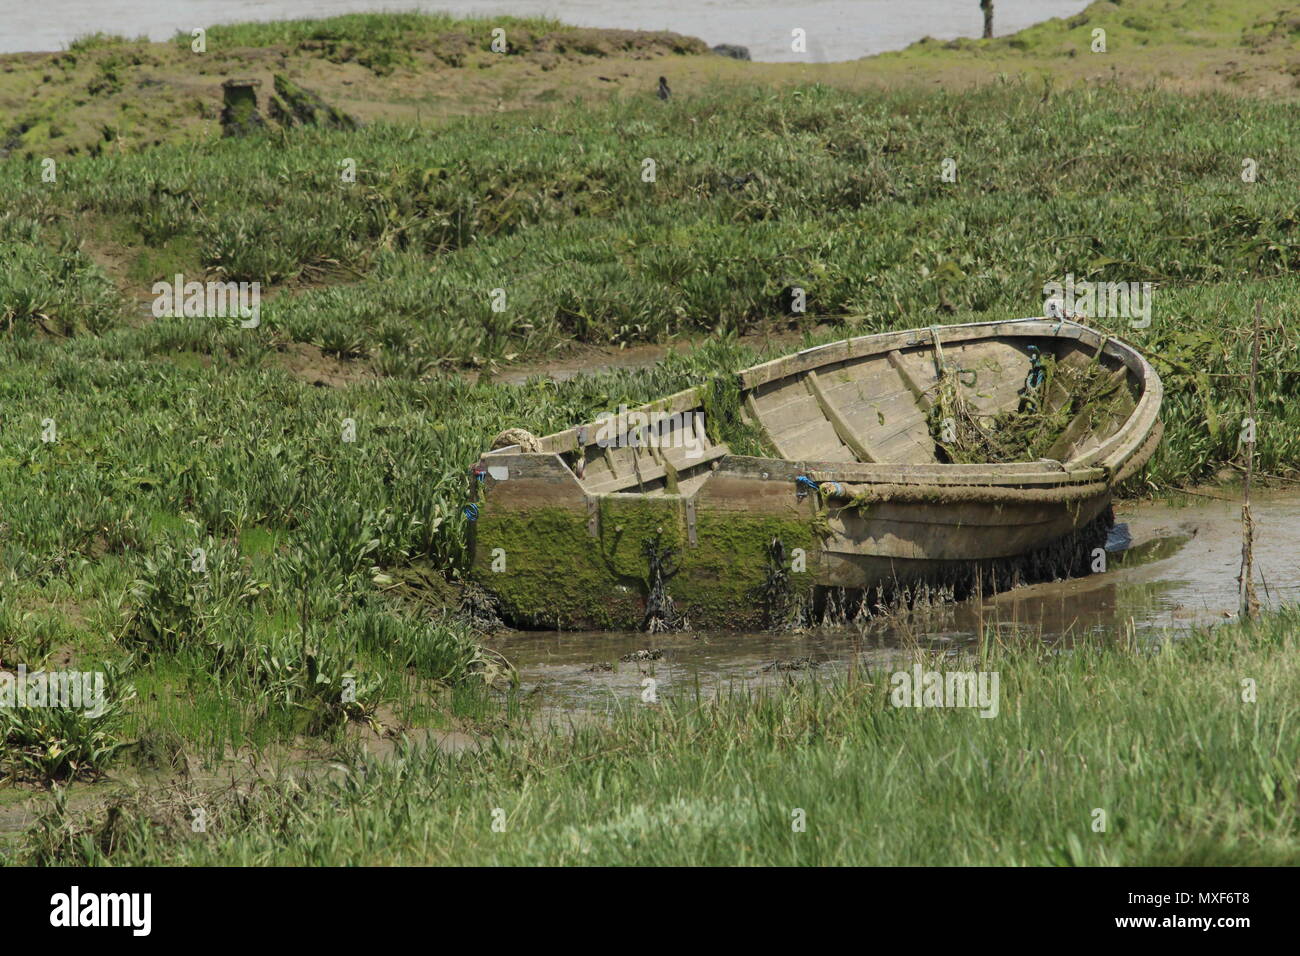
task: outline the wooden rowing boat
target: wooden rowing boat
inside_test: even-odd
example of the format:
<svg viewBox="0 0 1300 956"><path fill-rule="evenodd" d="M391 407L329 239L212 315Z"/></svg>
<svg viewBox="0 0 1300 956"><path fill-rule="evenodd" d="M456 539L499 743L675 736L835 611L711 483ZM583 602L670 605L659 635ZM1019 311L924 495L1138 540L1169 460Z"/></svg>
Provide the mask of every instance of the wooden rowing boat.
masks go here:
<svg viewBox="0 0 1300 956"><path fill-rule="evenodd" d="M514 429L475 465L470 504L472 576L495 600L504 618L519 625L557 627L772 627L814 617L846 595L886 602L926 586L959 596L1027 580L1089 572L1110 524L1111 493L1147 461L1160 440L1161 383L1141 353L1119 340L1071 321L1034 319L936 327L858 337L811 348L651 403L537 439Z"/></svg>

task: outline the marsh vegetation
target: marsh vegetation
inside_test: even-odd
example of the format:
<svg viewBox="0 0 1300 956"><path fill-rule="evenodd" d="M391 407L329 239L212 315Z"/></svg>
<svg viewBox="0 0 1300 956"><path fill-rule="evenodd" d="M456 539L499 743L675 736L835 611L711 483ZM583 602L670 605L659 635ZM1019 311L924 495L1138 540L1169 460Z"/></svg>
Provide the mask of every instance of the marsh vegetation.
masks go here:
<svg viewBox="0 0 1300 956"><path fill-rule="evenodd" d="M466 588L466 470L505 427L545 434L726 375L785 349L867 332L1038 314L1045 282L1065 276L1155 283L1151 327L1100 316L1089 321L1139 346L1165 381L1165 439L1146 473L1122 490L1140 496L1232 477L1238 467L1252 309L1263 302L1257 477L1292 482L1300 475L1300 348L1290 316L1300 305L1299 153L1291 104L1215 93L1184 94L1106 84L1058 90L1016 79L958 92L854 91L816 82L637 95L421 124L375 120L359 131L315 129L59 157L49 182L39 148L0 162L0 663L106 671L114 707L99 721L0 711L5 787L60 786L53 809L0 859L30 862L1154 863L1295 862L1299 678L1292 613L1159 647L1099 647L1064 656L1035 646L982 648L1014 703L1000 719L893 711L879 673L769 696L673 701L571 729L538 728L511 689L508 665L482 646L483 609ZM204 765L280 749L343 762L346 772L260 780L217 809L218 826L203 840L182 827L184 801L147 789L106 808L65 802L114 772L166 763ZM463 26L413 34L399 18L213 29L210 40L288 46L334 66L399 71ZM153 283L178 274L263 284L262 324L146 316ZM586 349L687 340L697 344L654 365L558 381L492 382L493 369ZM407 742L381 761L363 747L423 729L469 731L479 744L459 755ZM1112 840L1092 839L1087 812L1113 806ZM1253 710L1236 703L1243 676L1270 688ZM72 60L120 47L103 37L68 52ZM792 809L808 809L808 833L791 837ZM497 806L510 820L503 840L488 827ZM807 311L791 310L791 288L807 290ZM956 183L939 177L947 157L957 159Z"/></svg>

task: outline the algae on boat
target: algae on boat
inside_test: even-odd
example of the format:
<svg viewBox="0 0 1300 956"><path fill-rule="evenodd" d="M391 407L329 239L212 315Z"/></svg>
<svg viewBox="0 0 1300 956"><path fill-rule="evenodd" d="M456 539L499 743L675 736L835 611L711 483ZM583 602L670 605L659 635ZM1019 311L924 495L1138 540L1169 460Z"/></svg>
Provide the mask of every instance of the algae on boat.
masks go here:
<svg viewBox="0 0 1300 956"><path fill-rule="evenodd" d="M736 516L700 515L695 524L697 544L690 545L684 505L679 497L605 496L599 503L598 535L590 537L586 513L563 508L512 509L494 520L485 519L493 504L490 492L479 500L480 517L473 525L474 578L496 596L503 617L519 626L573 629L586 627L635 628L645 626L655 592L655 565L666 557L660 599L671 602L674 614L699 627L748 628L763 626L769 543L779 539L787 551L799 548L810 554L818 543L810 521L783 520L768 516ZM807 570L788 575L791 604L814 583ZM505 563L492 568L493 553Z"/></svg>

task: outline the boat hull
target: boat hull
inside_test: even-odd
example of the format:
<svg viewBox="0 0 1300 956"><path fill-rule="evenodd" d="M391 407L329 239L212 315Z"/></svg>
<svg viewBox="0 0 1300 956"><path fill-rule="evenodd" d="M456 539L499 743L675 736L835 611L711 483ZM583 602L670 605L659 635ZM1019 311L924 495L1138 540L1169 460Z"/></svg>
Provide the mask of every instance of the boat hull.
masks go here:
<svg viewBox="0 0 1300 956"><path fill-rule="evenodd" d="M701 629L763 629L807 622L830 588L862 593L872 603L890 604L924 584L959 598L976 590L993 591L1023 582L1087 573L1104 541L1111 500L1110 489L1068 500L984 502L959 500L887 501L861 506L824 501L797 483L804 470L784 460L725 458L694 496L587 495L558 457L548 463L531 456L504 456L494 461L506 481L487 479L472 533L472 577L496 597L502 618L518 626L569 629L635 629L644 626L652 583L649 547L665 565L664 589L686 624Z"/></svg>

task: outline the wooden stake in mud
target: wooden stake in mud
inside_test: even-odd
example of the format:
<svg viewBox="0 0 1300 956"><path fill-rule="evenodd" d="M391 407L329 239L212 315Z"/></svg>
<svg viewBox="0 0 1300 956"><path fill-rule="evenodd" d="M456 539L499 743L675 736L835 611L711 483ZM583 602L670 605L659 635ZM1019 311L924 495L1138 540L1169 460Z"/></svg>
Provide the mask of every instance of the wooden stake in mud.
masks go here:
<svg viewBox="0 0 1300 956"><path fill-rule="evenodd" d="M1257 616L1259 607L1253 580L1253 521L1250 508L1250 498L1255 449L1257 381L1259 361L1261 306L1257 301L1254 319L1250 376L1249 383L1249 407L1248 422L1245 437L1246 464L1243 491L1242 522L1242 561L1239 577L1240 613L1243 618L1250 619Z"/></svg>

